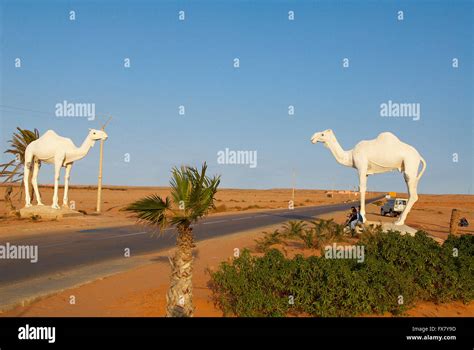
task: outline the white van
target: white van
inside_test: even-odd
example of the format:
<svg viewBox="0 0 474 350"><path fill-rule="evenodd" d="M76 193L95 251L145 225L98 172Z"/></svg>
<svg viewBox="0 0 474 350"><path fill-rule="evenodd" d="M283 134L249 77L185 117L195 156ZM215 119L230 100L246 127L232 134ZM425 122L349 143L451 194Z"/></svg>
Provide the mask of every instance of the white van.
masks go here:
<svg viewBox="0 0 474 350"><path fill-rule="evenodd" d="M383 216L387 215L392 216L398 216L405 208L407 203L407 199L399 198L392 198L387 200L385 204L381 207L381 215Z"/></svg>

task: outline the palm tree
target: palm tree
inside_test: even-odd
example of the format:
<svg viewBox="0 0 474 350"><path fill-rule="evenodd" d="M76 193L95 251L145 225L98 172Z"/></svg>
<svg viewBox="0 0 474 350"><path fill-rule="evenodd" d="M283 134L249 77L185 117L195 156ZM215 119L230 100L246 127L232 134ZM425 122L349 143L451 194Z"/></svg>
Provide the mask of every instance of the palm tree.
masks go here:
<svg viewBox="0 0 474 350"><path fill-rule="evenodd" d="M33 131L17 127L18 132L13 133L12 139L8 141L11 147L4 152L13 156L12 160L6 163L0 164L0 177L3 183L21 183L23 180L23 170L25 158L25 150L29 143L39 138L39 132L36 128Z"/></svg>
<svg viewBox="0 0 474 350"><path fill-rule="evenodd" d="M191 225L208 214L209 210L215 207L214 203L215 197L220 180L220 176L208 177L206 174L207 166L204 162L201 171L193 167L184 166L180 168L172 168L171 189L171 197L162 198L157 195L151 195L135 202L126 207L125 210L133 212L139 222L151 225L161 230L172 225L176 226L177 234L176 251L174 257L170 259L171 269L170 287L167 293L167 317L192 317L194 312L192 297L192 279L193 259L192 250L194 246L193 229Z"/></svg>
<svg viewBox="0 0 474 350"><path fill-rule="evenodd" d="M14 133L12 139L8 141L11 147L4 152L5 153L13 155L14 159L7 163L0 164L0 168L3 168L0 172L0 178L3 178L3 183L10 182L14 183L21 182L23 178L23 171L21 171L23 167L24 161L25 151L28 144L35 140L39 138L39 132L36 128L33 131L17 127L18 132Z"/></svg>

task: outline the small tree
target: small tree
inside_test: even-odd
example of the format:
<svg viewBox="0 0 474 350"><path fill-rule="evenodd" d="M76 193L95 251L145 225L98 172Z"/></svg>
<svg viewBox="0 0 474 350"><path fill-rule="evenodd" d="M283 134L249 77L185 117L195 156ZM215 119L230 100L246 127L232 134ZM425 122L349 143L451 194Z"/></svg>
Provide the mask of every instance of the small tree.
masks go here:
<svg viewBox="0 0 474 350"><path fill-rule="evenodd" d="M23 181L23 170L25 159L25 150L29 143L38 139L39 137L39 132L36 128L33 131L17 127L18 132L13 133L12 139L8 141L10 147L4 153L13 155L13 159L9 162L0 165L0 177L3 183L15 183Z"/></svg>
<svg viewBox="0 0 474 350"><path fill-rule="evenodd" d="M217 188L220 183L220 176L207 177L206 173L207 167L205 162L200 171L192 167L173 168L170 184L171 188L171 197L162 198L157 195L152 195L139 200L129 205L125 210L133 212L139 221L153 226L161 230L171 225L176 226L177 234L176 251L174 257L170 259L171 267L171 274L170 287L167 294L167 317L192 317L194 312L192 296L192 281L193 259L192 250L194 246L193 230L191 225L208 214L209 210L215 207L214 201Z"/></svg>

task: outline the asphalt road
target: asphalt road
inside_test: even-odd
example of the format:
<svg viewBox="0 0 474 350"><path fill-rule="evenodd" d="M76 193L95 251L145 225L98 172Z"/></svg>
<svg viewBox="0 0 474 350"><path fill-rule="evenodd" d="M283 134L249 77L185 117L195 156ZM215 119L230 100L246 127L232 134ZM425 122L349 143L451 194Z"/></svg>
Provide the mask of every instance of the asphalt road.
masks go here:
<svg viewBox="0 0 474 350"><path fill-rule="evenodd" d="M11 240L0 240L0 245L4 245L8 242L12 245L38 245L38 260L35 264L27 260L0 259L0 287L13 283L98 263L123 257L126 248L130 249L130 253L135 256L140 254L149 253L171 247L175 245L174 229L168 229L164 235L153 235L142 226L133 225L123 227L85 230L64 232ZM207 217L194 226L194 233L197 241L280 223L290 220L308 220L315 216L341 210L348 210L355 203L342 204L296 208L292 210L287 209L266 211L255 213L247 213ZM381 197L368 200L367 203L380 199Z"/></svg>

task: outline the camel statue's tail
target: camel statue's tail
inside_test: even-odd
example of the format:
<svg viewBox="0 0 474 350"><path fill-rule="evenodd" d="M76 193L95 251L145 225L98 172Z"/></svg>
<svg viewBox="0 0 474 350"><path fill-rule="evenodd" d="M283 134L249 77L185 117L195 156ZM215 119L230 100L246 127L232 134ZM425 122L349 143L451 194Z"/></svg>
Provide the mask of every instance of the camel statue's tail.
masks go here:
<svg viewBox="0 0 474 350"><path fill-rule="evenodd" d="M420 156L420 159L422 163L422 168L420 172L417 177L417 180L419 180L422 176L426 169L426 162L423 158L423 157Z"/></svg>

